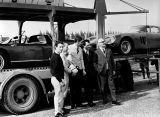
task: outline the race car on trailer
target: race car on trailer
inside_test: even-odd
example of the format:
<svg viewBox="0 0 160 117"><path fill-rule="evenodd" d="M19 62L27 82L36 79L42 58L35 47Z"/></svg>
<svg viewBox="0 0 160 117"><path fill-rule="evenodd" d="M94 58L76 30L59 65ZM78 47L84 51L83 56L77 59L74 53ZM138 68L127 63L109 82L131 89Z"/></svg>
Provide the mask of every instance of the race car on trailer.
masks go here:
<svg viewBox="0 0 160 117"><path fill-rule="evenodd" d="M10 68L0 70L0 100L1 104L0 105L10 112L13 113L20 114L35 110L41 100L44 100L41 102L43 102L48 99L48 92L53 90L53 88L50 82L50 80L51 76L49 67L47 66L32 67L28 65L26 68L16 68L16 65L12 68L8 67ZM21 42L22 32L23 23L26 21L35 21L50 22L52 31L53 31L52 38L52 44L56 40L54 36L54 22L57 22L58 26L58 40L64 41L65 37L65 25L69 23L84 20L94 19L96 14L94 9L77 8L69 7L64 7L48 5L27 4L21 3L6 3L2 2L1 4L0 2L0 20L9 20L18 21L19 30L19 34L18 36L19 42ZM3 52L6 54L3 50L4 49L0 49L0 53ZM52 45L52 49L53 51L53 47ZM17 41L16 38L15 41Z"/></svg>

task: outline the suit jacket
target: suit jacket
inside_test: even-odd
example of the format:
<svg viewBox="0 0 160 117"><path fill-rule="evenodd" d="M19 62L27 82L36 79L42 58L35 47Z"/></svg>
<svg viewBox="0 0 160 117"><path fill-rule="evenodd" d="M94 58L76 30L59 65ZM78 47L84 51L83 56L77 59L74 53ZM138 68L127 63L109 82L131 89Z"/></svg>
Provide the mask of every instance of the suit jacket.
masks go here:
<svg viewBox="0 0 160 117"><path fill-rule="evenodd" d="M95 52L94 61L94 66L97 72L102 75L105 76L106 76L106 75L108 68L108 61L106 57L107 57L106 53L104 56L104 54L99 47Z"/></svg>
<svg viewBox="0 0 160 117"><path fill-rule="evenodd" d="M85 69L86 72L92 72L93 73L95 69L94 70L93 60L94 56L94 52L91 50L89 50L89 55L87 54L86 53L83 49L83 57Z"/></svg>
<svg viewBox="0 0 160 117"><path fill-rule="evenodd" d="M112 78L113 72L113 71L115 68L113 56L112 52L110 48L106 48L105 53L105 54L102 52L100 48L98 48L95 52L94 62L94 66L96 70L98 73L97 77L98 85L101 93L102 92L103 92L105 88L107 81L107 75L109 75L108 79L109 78Z"/></svg>
<svg viewBox="0 0 160 117"><path fill-rule="evenodd" d="M94 67L94 61L93 63L95 53L94 52L93 50L89 50L89 57L83 49L83 56L85 69L86 73L86 77L84 79L85 81L83 82L87 83L87 87L92 88L97 88L95 89L99 88L99 83L97 82L99 82L97 78L97 73Z"/></svg>
<svg viewBox="0 0 160 117"><path fill-rule="evenodd" d="M115 71L115 65L112 51L110 48L106 48L106 57L108 64L108 68L111 74L109 75L113 75L113 71Z"/></svg>

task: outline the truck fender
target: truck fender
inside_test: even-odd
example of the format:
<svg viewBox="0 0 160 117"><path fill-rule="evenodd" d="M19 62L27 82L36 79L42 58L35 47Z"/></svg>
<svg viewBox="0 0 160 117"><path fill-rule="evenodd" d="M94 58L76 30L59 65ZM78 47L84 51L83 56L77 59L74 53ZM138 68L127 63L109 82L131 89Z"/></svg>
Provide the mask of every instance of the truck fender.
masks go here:
<svg viewBox="0 0 160 117"><path fill-rule="evenodd" d="M2 99L2 96L4 88L6 85L11 79L17 77L15 76L24 75L28 75L34 78L39 82L42 87L44 95L45 93L46 95L46 91L45 86L39 75L35 74L35 73L28 70L22 69L15 69L17 70L8 71L5 73L0 73L0 77L3 77L4 80L1 82L0 87L0 99Z"/></svg>

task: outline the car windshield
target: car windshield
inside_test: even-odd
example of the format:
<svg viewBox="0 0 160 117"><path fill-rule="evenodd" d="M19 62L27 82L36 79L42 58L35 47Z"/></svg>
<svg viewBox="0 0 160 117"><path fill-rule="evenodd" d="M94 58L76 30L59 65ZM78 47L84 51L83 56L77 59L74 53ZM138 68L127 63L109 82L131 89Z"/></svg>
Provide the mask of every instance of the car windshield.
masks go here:
<svg viewBox="0 0 160 117"><path fill-rule="evenodd" d="M128 31L128 33L145 33L143 32L152 33L160 33L160 28L157 26L135 26L131 27Z"/></svg>
<svg viewBox="0 0 160 117"><path fill-rule="evenodd" d="M133 27L129 29L128 32L133 33L134 32L138 32L140 30L136 27Z"/></svg>
<svg viewBox="0 0 160 117"><path fill-rule="evenodd" d="M146 28L138 26L134 26L132 27L127 31L130 33L137 33L146 32Z"/></svg>
<svg viewBox="0 0 160 117"><path fill-rule="evenodd" d="M19 43L19 39L18 36L16 36L12 38L8 38L5 42L4 40L1 44L18 44ZM24 43L25 41L25 39L22 35L21 39L21 43Z"/></svg>

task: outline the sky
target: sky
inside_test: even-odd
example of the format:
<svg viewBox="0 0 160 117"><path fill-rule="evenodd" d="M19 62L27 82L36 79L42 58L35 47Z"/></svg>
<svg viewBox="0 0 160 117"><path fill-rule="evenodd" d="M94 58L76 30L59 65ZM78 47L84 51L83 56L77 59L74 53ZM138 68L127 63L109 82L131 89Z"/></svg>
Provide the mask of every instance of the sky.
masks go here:
<svg viewBox="0 0 160 117"><path fill-rule="evenodd" d="M126 1L136 5L142 8L149 10L149 14L148 12L147 17L146 19L146 13L140 14L130 14L112 15L108 15L105 21L105 27L106 31L113 30L113 31L126 32L131 26L140 25L150 24L151 25L160 25L160 4L160 0L124 0ZM118 11L134 11L137 10L125 4L119 0L106 0L107 11L113 12ZM81 29L88 31L86 30L92 31L96 29L95 25L96 25L95 21L87 21L84 26L82 22L77 23L76 26L76 27L80 27L78 26L79 24ZM84 0L76 0L76 3L75 0L68 0L67 0L68 3L68 1L71 3L69 4L74 4L76 6L85 7L89 6L90 8L94 5L90 2L93 1L95 0L85 0L86 1L84 2L80 2ZM67 26L68 31L69 30L74 29L75 25L75 24L71 24ZM80 29L75 29L75 31L78 31Z"/></svg>
<svg viewBox="0 0 160 117"><path fill-rule="evenodd" d="M131 14L111 15L107 15L105 21L105 28L106 32L109 31L126 32L131 26L140 25L150 24L151 25L160 25L160 0L124 0L126 1L136 5L142 8L149 10L149 12L146 18L146 14L145 13L141 14ZM89 20L87 21L82 21L75 23L71 23L66 26L66 32L70 33L73 32L78 32L83 31L87 32L87 31L91 32L95 32L96 30L96 21L94 20ZM4 36L8 36L10 37L14 36L18 34L18 25L16 21L12 22L8 22L0 21L0 35ZM49 23L34 23L28 22L24 24L24 26L23 30L26 30L26 35L32 35L36 33L39 33L40 31L41 28L41 32L46 32L44 31L49 30L50 32L50 28ZM107 11L113 12L114 11L134 11L136 10L120 1L121 0L106 0ZM84 8L93 8L94 4L94 0L64 0L64 2L72 5L73 6Z"/></svg>

